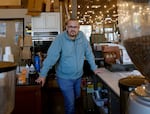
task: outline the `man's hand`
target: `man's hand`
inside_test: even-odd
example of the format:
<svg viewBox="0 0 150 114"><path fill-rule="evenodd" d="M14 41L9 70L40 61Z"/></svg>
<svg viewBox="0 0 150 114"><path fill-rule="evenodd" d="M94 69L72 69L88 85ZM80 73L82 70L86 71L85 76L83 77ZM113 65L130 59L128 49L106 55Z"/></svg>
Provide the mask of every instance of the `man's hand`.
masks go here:
<svg viewBox="0 0 150 114"><path fill-rule="evenodd" d="M45 83L45 79L47 78L39 76L35 81L36 82L42 85L42 87L43 87Z"/></svg>

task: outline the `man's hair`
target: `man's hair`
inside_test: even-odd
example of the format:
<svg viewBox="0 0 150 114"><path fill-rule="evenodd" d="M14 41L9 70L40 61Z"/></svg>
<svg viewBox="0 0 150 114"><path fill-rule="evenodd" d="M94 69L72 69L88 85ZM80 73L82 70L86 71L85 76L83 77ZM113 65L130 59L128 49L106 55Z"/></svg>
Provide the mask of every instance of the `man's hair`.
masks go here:
<svg viewBox="0 0 150 114"><path fill-rule="evenodd" d="M65 24L66 25L67 25L69 21L78 21L79 23L79 20L75 18L71 18L67 20Z"/></svg>

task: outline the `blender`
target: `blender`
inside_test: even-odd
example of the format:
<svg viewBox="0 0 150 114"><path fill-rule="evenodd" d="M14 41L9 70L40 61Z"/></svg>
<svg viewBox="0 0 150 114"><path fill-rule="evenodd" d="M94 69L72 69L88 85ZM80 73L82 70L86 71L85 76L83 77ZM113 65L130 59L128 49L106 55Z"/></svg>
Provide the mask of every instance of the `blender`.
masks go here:
<svg viewBox="0 0 150 114"><path fill-rule="evenodd" d="M129 95L128 104L128 109L127 114L150 114L150 82L149 84L150 76L150 0L119 0L117 1L118 9L118 24L120 31L121 37L124 45L132 61L136 67L147 80L145 83L140 86L136 87Z"/></svg>

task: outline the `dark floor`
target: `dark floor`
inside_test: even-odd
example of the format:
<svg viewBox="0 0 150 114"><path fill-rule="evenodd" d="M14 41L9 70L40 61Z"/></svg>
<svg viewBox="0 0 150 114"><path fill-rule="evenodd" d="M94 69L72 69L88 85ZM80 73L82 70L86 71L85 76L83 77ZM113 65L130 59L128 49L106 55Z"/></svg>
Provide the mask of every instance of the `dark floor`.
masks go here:
<svg viewBox="0 0 150 114"><path fill-rule="evenodd" d="M59 89L51 89L51 91L50 89L47 97L45 97L45 101L47 101L44 108L44 114L65 114L64 111L64 104L63 97ZM95 110L94 104L93 106L92 102L93 103L91 99L90 101L90 98L85 97L87 96L82 96L78 102L77 101L76 108L76 114L101 114L96 112L98 111Z"/></svg>
<svg viewBox="0 0 150 114"><path fill-rule="evenodd" d="M65 114L64 109L64 104L63 97L55 81L56 80L51 80L48 84L52 86L49 88L45 88L47 89L43 90L47 92L43 92L43 97L44 101L43 106L43 114ZM95 110L94 104L93 106L92 102L93 104L92 100L88 99L91 97L87 97L86 93L84 92L86 91L82 91L82 95L80 99L77 103L76 108L76 114L101 114L99 113Z"/></svg>
<svg viewBox="0 0 150 114"><path fill-rule="evenodd" d="M43 114L64 114L64 104L63 97L61 93L58 89L53 89L49 90L49 91L47 99L47 108L45 107L46 108L45 111L47 111ZM77 114L85 114L83 113L82 112L82 105L76 109L79 109L77 110Z"/></svg>

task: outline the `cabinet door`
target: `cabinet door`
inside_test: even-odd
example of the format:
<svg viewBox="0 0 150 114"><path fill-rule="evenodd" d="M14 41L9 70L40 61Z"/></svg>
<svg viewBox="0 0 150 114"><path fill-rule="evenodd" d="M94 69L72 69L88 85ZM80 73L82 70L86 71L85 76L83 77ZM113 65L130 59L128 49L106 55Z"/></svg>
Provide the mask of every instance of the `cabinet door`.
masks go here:
<svg viewBox="0 0 150 114"><path fill-rule="evenodd" d="M41 95L41 86L39 85L32 85L34 86L30 85L28 86L24 85L26 86L16 86L15 104L15 106L14 110L12 114L42 114Z"/></svg>
<svg viewBox="0 0 150 114"><path fill-rule="evenodd" d="M38 31L40 29L44 29L45 27L45 17L42 13L40 16L32 17L32 27L33 31L36 30Z"/></svg>
<svg viewBox="0 0 150 114"><path fill-rule="evenodd" d="M37 17L32 17L32 31L35 32L51 32L58 31L60 34L60 14L56 12L54 13L41 13L41 15Z"/></svg>
<svg viewBox="0 0 150 114"><path fill-rule="evenodd" d="M44 0L28 0L28 11L35 12L41 12L42 11L42 7L43 3L42 5L43 1Z"/></svg>
<svg viewBox="0 0 150 114"><path fill-rule="evenodd" d="M49 13L45 15L45 29L47 29L55 31L60 30L60 17L59 13Z"/></svg>

